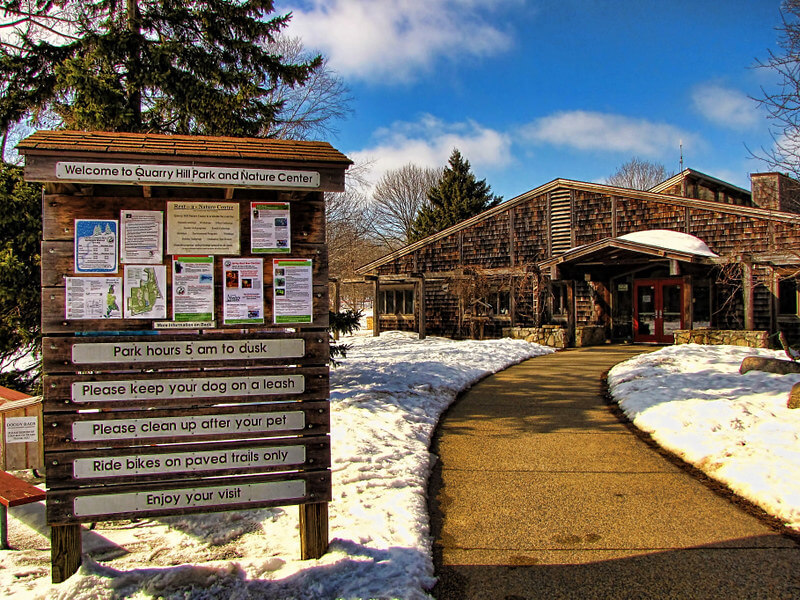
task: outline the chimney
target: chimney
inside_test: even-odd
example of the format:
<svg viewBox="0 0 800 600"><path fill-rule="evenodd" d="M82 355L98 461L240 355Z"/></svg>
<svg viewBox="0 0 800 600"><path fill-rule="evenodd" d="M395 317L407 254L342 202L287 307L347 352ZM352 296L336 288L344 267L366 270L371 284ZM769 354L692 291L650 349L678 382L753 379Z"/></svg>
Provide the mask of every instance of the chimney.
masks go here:
<svg viewBox="0 0 800 600"><path fill-rule="evenodd" d="M800 213L800 182L781 173L771 172L769 173L754 173L750 175L751 180L752 202L755 207L786 212Z"/></svg>

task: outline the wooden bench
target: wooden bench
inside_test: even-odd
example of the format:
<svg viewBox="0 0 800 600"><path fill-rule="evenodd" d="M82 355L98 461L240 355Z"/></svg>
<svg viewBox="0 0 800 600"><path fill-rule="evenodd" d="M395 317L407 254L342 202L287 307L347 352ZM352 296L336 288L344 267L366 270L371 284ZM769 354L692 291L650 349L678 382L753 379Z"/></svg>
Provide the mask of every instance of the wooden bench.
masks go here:
<svg viewBox="0 0 800 600"><path fill-rule="evenodd" d="M0 471L0 549L9 549L8 540L7 512L9 507L22 505L43 500L46 498L46 492L31 484L4 471Z"/></svg>

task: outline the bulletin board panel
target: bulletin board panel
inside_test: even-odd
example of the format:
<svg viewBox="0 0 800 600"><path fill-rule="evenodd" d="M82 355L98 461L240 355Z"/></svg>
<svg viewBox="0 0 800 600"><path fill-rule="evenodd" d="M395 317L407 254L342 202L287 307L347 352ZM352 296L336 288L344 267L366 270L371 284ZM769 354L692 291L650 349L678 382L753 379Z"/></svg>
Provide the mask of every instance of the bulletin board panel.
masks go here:
<svg viewBox="0 0 800 600"><path fill-rule="evenodd" d="M327 252L324 192L344 192L344 173L353 162L325 142L104 132L37 131L16 146L25 159L25 179L44 183L42 263L43 400L42 433L47 484L47 517L51 526L53 581L57 584L77 570L82 552L78 523L297 504L300 508L300 558L318 558L327 550L327 503L331 497Z"/></svg>
<svg viewBox="0 0 800 600"><path fill-rule="evenodd" d="M202 186L136 186L104 180L85 185L48 183L43 200L42 301L45 465L49 492L48 519L54 525L132 516L139 517L324 501L330 497L328 333L328 272L323 192L313 189L209 189ZM148 497L188 494L188 488L208 488L208 493L167 504L148 503ZM111 498L128 507L125 512L97 513ZM241 476L257 483L247 485L223 477Z"/></svg>

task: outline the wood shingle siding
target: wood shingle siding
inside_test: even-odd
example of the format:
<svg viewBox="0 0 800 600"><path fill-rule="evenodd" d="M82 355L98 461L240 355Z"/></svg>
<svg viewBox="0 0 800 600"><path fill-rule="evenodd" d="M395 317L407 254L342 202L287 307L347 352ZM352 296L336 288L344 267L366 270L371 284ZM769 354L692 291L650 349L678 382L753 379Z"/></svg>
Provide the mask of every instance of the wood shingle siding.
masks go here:
<svg viewBox="0 0 800 600"><path fill-rule="evenodd" d="M754 206L749 192L689 169L660 191L643 191L558 179L362 267L359 273L396 276L423 273L427 279L442 279L428 284L427 322L430 335L472 336L477 315L471 314L470 303L480 298L479 279L483 288L510 291L512 309L508 315L481 315L483 335L499 335L503 326L539 326L556 317L548 312L554 299L548 281L569 278L570 309L576 326L603 324L608 331L632 331L632 306L620 308L621 297L631 298L636 279L670 279L682 287L681 303L687 319L691 320L692 286L712 287L712 327L742 328L746 311L755 328L773 330L780 325L775 312L774 266L766 254L795 254L794 263L800 265L800 214L765 209ZM720 256L695 263L692 253L654 252L647 256L637 255L636 248L614 252L597 248L603 260L587 262L573 258L569 268L551 260L576 247L594 248L598 242L646 230L669 230L698 237ZM742 274L734 281L725 266L748 259L752 265L752 287L745 307ZM463 284L453 285L455 274L473 279L473 290ZM561 314L555 322L565 322ZM687 197L695 192L700 198Z"/></svg>

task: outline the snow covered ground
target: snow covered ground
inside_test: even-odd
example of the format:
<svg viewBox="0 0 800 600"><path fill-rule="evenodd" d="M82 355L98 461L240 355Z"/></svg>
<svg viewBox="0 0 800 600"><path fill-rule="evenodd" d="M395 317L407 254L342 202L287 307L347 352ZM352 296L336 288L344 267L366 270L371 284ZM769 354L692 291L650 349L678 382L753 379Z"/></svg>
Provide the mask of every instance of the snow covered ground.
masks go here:
<svg viewBox="0 0 800 600"><path fill-rule="evenodd" d="M787 359L785 353L730 346L685 345L668 347L649 354L641 355L612 369L608 378L611 392L625 413L639 429L649 432L658 444L692 464L800 532L800 409L789 410L786 405L791 386L800 381L800 374L778 375L752 371L744 375L737 373L742 360L745 356L756 355Z"/></svg>
<svg viewBox="0 0 800 600"><path fill-rule="evenodd" d="M452 341L433 337L420 342L415 335L389 331L378 339L362 335L342 340L352 346L341 366L331 372L333 501L330 505L330 551L318 561L300 561L297 507L215 513L166 518L100 523L84 542L84 551L95 549L97 562L85 561L78 573L60 585L49 584L49 542L12 518L26 507L11 510L11 544L29 549L0 552L0 597L87 600L119 598L216 599L240 599L429 598L425 591L434 585L426 494L427 480L434 459L427 450L439 416L460 392L491 373L551 349L518 340Z"/></svg>
<svg viewBox="0 0 800 600"><path fill-rule="evenodd" d="M434 582L426 498L427 477L434 459L427 449L439 416L459 393L489 373L551 350L521 341L503 340L454 342L433 337L421 342L412 335L390 332L377 339L366 336L345 339L352 347L342 365L332 372L332 438L334 499L330 506L330 551L318 561L299 561L297 509L293 507L102 523L84 538L84 549L93 552L97 561L86 561L77 574L57 587L49 584L49 543L16 520L12 509L10 541L21 550L0 551L0 597L71 599L165 599L198 600L381 598L424 599ZM800 411L786 409L787 394L800 375L737 374L742 357L755 354L785 358L783 353L734 347L686 345L665 348L616 366L608 376L612 393L635 423L664 446L800 530Z"/></svg>

